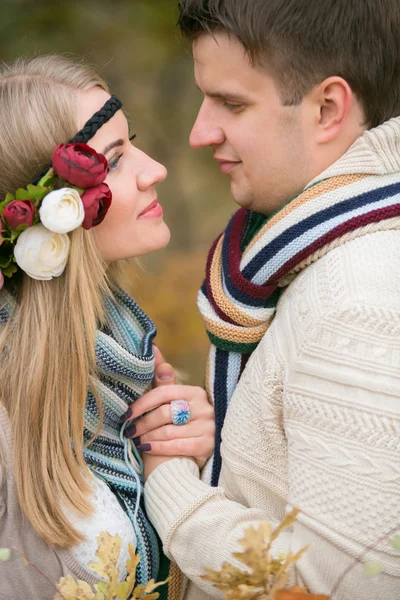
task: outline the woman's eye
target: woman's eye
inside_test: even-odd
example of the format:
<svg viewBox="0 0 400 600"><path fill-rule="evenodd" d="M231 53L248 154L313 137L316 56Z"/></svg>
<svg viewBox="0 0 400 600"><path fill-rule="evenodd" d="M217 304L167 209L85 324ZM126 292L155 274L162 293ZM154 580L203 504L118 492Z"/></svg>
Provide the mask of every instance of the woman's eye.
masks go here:
<svg viewBox="0 0 400 600"><path fill-rule="evenodd" d="M119 154L121 155L117 155L111 159L108 163L108 167L109 171L114 170L116 169L123 154Z"/></svg>

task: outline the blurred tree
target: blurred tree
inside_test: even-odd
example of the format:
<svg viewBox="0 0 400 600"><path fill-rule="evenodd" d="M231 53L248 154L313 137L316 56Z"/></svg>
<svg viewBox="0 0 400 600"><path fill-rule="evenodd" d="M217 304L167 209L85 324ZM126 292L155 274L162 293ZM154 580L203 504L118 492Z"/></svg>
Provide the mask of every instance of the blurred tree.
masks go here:
<svg viewBox="0 0 400 600"><path fill-rule="evenodd" d="M177 0L62 0L56 3L52 0L0 0L0 58L7 63L17 57L49 53L66 54L94 65L124 103L124 109L132 129L138 136L135 142L143 150L168 167L169 175L158 191L172 235L170 247L143 260L146 270L137 278L134 267L128 274L128 284L131 292L154 319L160 332L159 344L169 360L188 373L191 382L202 383L206 352L208 344L195 304L196 292L202 281L207 250L212 241L223 228L234 207L229 195L228 181L217 175L216 165L211 159L211 152L194 152L189 147L187 140L202 98L193 81L190 49L182 39L175 25L178 16Z"/></svg>

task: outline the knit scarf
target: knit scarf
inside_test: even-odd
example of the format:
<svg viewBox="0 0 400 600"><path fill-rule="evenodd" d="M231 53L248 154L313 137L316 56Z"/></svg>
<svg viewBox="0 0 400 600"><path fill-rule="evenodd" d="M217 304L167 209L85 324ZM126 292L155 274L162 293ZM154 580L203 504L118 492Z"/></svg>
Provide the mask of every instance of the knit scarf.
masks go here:
<svg viewBox="0 0 400 600"><path fill-rule="evenodd" d="M400 171L382 175L357 174L345 174L329 177L310 186L278 212L269 218L242 208L233 215L224 233L219 236L212 246L208 257L205 280L198 297L198 304L211 344L207 369L206 387L215 408L216 422L216 443L210 471L212 486L218 485L221 463L221 433L227 409L246 362L272 323L282 289L298 273L333 249L360 236L378 231L400 228Z"/></svg>
<svg viewBox="0 0 400 600"><path fill-rule="evenodd" d="M99 377L94 383L103 407L103 420L101 429L95 440L84 450L84 459L91 472L106 483L111 489L131 521L135 532L136 540L136 550L140 555L140 560L137 570L137 583L145 585L150 579L165 579L169 570L169 561L162 553L161 546L155 532L145 514L142 495L143 489L143 471L141 458L133 442L122 435L126 425L121 423L121 418L127 410L129 405L145 393L151 384L154 373L154 358L152 342L156 334L156 328L149 318L123 290L117 288L111 297L104 296L105 324L97 333L95 344L96 361ZM100 413L93 394L89 391L85 409L84 440L87 444L96 433L100 420ZM0 313L0 322L7 322L15 306L15 299L4 287L1 291L2 299ZM168 598L168 586L163 586L159 590L162 598Z"/></svg>
<svg viewBox="0 0 400 600"><path fill-rule="evenodd" d="M91 471L109 485L133 524L136 537L136 550L141 556L137 571L138 583L146 584L151 578L157 578L159 567L159 548L157 536L145 515L142 499L143 485L143 470L140 456L131 440L123 436L124 425L121 425L121 418L127 410L129 405L144 394L151 384L154 373L154 360L152 341L156 334L156 328L149 318L124 291L118 289L113 292L113 297L104 296L105 324L97 333L95 346L96 362L99 378L96 382L96 390L102 403L103 411L103 420L101 429L95 440L84 450L84 458ZM87 444L97 431L100 415L95 399L89 390L85 413L84 439Z"/></svg>

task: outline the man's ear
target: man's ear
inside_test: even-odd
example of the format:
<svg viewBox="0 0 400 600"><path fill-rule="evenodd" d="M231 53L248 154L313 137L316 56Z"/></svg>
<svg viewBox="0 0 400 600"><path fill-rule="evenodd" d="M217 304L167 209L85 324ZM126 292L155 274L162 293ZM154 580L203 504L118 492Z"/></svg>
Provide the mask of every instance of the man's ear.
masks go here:
<svg viewBox="0 0 400 600"><path fill-rule="evenodd" d="M314 100L318 112L316 125L317 129L316 134L316 142L320 144L330 142L338 136L348 121L354 100L354 94L347 82L342 77L333 76L326 79L317 86L314 90Z"/></svg>

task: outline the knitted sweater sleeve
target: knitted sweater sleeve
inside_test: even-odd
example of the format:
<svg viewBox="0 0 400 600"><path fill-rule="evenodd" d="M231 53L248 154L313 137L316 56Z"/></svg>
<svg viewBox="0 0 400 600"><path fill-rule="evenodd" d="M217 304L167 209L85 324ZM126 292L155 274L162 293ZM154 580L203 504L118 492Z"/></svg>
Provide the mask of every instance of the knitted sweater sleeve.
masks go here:
<svg viewBox="0 0 400 600"><path fill-rule="evenodd" d="M370 284L380 275L378 266L374 273L374 254L383 261L385 254L391 255L385 243L374 247L369 239L368 253L360 242L343 250L339 249L313 265L293 283L271 328L249 362L231 402L223 432L221 488L211 488L200 480L197 468L189 459L175 459L160 466L150 477L146 486L146 508L163 541L165 551L191 580L209 596L220 597L220 593L201 578L205 567L219 569L223 561L233 562L232 552L241 551L238 542L245 528L265 520L275 526L288 506L297 506L302 511L294 527L280 536L273 548L274 552L296 551L306 545L311 546L291 574L292 580L308 586L312 592L330 594L344 573L349 569L334 598L394 598L400 587L400 555L389 543L400 524L400 473L399 469L400 397L400 277L381 279L381 289L372 293ZM375 581L365 578L360 560L380 562L383 573ZM359 262L352 262L363 250L367 255L371 283L363 273ZM356 289L355 280L360 280L362 292ZM284 369L279 375L280 361ZM271 378L271 370L279 373ZM397 236L394 240L399 254Z"/></svg>

